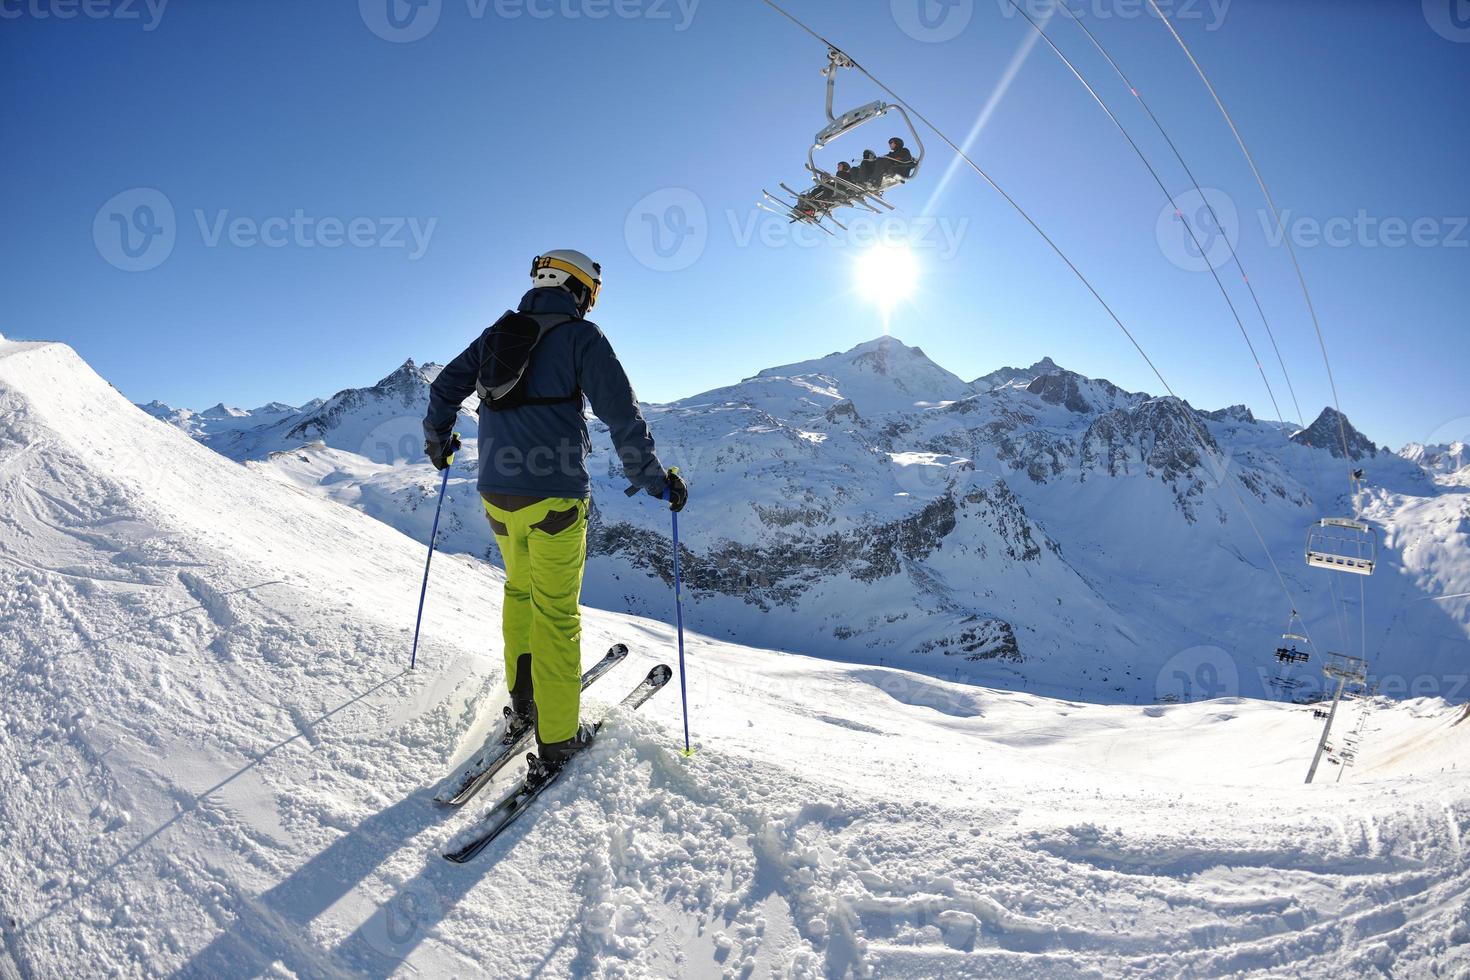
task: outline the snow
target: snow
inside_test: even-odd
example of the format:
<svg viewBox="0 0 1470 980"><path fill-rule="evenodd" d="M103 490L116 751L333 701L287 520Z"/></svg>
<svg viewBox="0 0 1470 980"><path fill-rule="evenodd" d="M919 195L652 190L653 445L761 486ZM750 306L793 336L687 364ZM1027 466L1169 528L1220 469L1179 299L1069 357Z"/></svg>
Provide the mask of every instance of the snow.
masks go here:
<svg viewBox="0 0 1470 980"><path fill-rule="evenodd" d="M1438 699L1355 702L1348 712L1367 711L1367 737L1351 780L1300 785L1317 727L1309 708L1238 698L1149 706L1085 704L690 636L688 683L697 754L682 758L675 691L613 721L587 760L526 820L466 867L438 857L495 795L492 788L465 814L445 814L430 803L436 779L480 746L498 704L498 571L461 555L435 560L419 671L404 670L424 548L380 521L271 476L268 466L240 467L130 407L65 346L0 345L0 674L7 706L0 760L0 911L5 949L23 975L220 975L979 976L1459 976L1470 970L1470 789L1465 711ZM589 660L614 641L629 642L634 655L593 689L592 702L614 701L674 645L666 624L589 608L583 649Z"/></svg>

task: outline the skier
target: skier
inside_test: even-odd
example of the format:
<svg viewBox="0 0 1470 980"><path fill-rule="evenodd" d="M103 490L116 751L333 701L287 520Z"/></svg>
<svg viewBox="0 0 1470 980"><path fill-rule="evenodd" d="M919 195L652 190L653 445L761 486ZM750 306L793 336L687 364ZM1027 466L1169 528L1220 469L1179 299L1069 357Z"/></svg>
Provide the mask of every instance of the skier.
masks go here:
<svg viewBox="0 0 1470 980"><path fill-rule="evenodd" d="M889 152L875 161L871 170L871 186L880 189L888 176L898 176L904 182L912 175L914 163L912 152L905 147L902 139L895 136L888 140Z"/></svg>
<svg viewBox="0 0 1470 980"><path fill-rule="evenodd" d="M506 721L515 735L535 724L539 758L547 768L559 768L592 740L593 728L580 722L581 655L579 598L585 561L590 482L585 462L590 445L583 409L584 394L596 416L607 425L629 482L680 511L688 499L682 478L662 465L626 374L604 333L585 316L595 303L601 286L601 267L580 251L555 250L536 257L531 268L532 287L521 299L517 313L507 313L442 370L432 385L424 426L427 457L441 471L459 445L451 430L461 405L472 392L479 392L479 489L506 572L502 623L506 681L511 699Z"/></svg>

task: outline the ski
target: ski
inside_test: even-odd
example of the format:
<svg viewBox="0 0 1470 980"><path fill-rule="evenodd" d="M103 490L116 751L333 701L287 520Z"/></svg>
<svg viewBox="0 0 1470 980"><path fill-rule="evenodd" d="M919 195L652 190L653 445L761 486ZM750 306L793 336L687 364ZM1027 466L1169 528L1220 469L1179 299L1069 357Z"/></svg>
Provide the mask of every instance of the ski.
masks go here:
<svg viewBox="0 0 1470 980"><path fill-rule="evenodd" d="M535 736L534 728L528 727L519 731L507 729L499 738L488 744L465 764L435 795L435 801L450 807L460 807L478 793L506 764L528 748ZM582 675L581 686L584 690L628 655L628 646L616 643L602 658Z"/></svg>
<svg viewBox="0 0 1470 980"><path fill-rule="evenodd" d="M443 855L447 860L457 863L466 863L480 853L514 822L546 788L555 783L566 767L548 772L540 769L534 753L528 755L529 769L526 777L519 786L488 811L482 820L482 825L469 841L456 849ZM621 706L635 711L668 682L672 676L671 668L662 664L653 668L644 680L623 699ZM602 724L600 720L595 729L600 730Z"/></svg>

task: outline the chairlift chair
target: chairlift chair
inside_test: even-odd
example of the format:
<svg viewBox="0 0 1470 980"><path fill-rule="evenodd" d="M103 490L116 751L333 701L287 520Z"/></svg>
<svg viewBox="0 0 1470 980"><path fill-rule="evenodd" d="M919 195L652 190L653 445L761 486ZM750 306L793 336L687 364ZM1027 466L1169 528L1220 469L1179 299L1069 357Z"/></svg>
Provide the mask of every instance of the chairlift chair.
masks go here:
<svg viewBox="0 0 1470 980"><path fill-rule="evenodd" d="M1349 473L1353 517L1324 517L1308 529L1306 548L1306 561L1309 566L1362 575L1372 575L1377 559L1377 532L1362 519L1362 502L1366 477L1363 469L1354 469Z"/></svg>
<svg viewBox="0 0 1470 980"><path fill-rule="evenodd" d="M1372 575L1377 559L1377 531L1364 522L1354 518L1323 517L1308 530L1305 553L1308 566L1361 575Z"/></svg>
<svg viewBox="0 0 1470 980"><path fill-rule="evenodd" d="M808 154L806 168L813 178L814 185L805 191L796 191L783 182L779 187L791 197L789 201L763 190L764 202L758 202L758 207L786 217L792 222L812 223L831 234L824 221L846 230L832 215L841 207L854 207L878 214L895 208L883 198L883 192L907 181L918 173L925 155L923 141L905 108L879 99L837 115L834 111L835 81L838 70L855 67L851 59L839 49L829 47L828 64L820 72L826 79L826 124L816 134ZM848 180L817 166L815 152L863 125L895 111L900 115L913 141L914 160L904 171L885 174L876 187Z"/></svg>

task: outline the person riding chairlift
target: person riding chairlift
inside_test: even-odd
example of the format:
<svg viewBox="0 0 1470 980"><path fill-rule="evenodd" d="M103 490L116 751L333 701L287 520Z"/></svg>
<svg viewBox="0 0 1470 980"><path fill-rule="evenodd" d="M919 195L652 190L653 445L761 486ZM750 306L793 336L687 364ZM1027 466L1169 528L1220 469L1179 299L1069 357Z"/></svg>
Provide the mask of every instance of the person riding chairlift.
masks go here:
<svg viewBox="0 0 1470 980"><path fill-rule="evenodd" d="M853 181L855 176L850 165L845 160L837 163L836 174L837 181L819 175L814 178L815 186L804 197L800 209L803 214L811 216L815 211L815 206L829 204L848 191L845 183Z"/></svg>
<svg viewBox="0 0 1470 980"><path fill-rule="evenodd" d="M903 140L898 137L893 137L888 140L889 152L877 160L873 168L874 178L872 182L874 187L880 187L887 176L896 175L902 180L906 180L912 175L915 161L912 152L904 146Z"/></svg>

